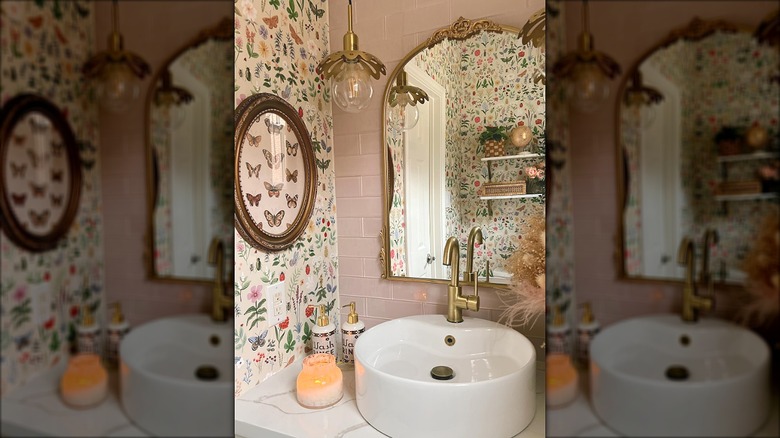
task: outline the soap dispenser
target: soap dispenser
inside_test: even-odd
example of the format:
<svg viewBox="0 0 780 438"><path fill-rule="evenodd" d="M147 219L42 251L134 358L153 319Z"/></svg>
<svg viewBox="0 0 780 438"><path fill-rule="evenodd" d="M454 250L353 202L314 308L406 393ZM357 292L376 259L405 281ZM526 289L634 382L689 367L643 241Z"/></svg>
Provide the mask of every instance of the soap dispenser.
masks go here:
<svg viewBox="0 0 780 438"><path fill-rule="evenodd" d="M113 303L113 311L110 323L107 328L108 343L107 354L108 363L113 366L117 365L119 361L119 347L123 338L129 330L129 324L123 316L120 303Z"/></svg>
<svg viewBox="0 0 780 438"><path fill-rule="evenodd" d="M314 353L326 353L335 356L335 340L336 328L334 324L330 323L325 309L325 305L319 305L319 309L317 323L312 330L312 345Z"/></svg>
<svg viewBox="0 0 780 438"><path fill-rule="evenodd" d="M577 358L580 363L586 367L589 363L589 346L593 338L598 332L600 329L600 324L595 320L590 303L583 303L583 312L581 320L577 328Z"/></svg>
<svg viewBox="0 0 780 438"><path fill-rule="evenodd" d="M569 355L571 355L570 343L571 331L570 327L566 321L559 305L553 307L553 321L552 326L548 328L547 332L548 349L548 353L559 353Z"/></svg>
<svg viewBox="0 0 780 438"><path fill-rule="evenodd" d="M100 355L100 345L99 341L100 335L100 329L88 305L84 305L82 308L82 314L80 323L77 327L77 349L78 353L91 353Z"/></svg>
<svg viewBox="0 0 780 438"><path fill-rule="evenodd" d="M350 307L350 311L347 317L346 322L342 323L341 331L342 335L343 358L343 362L348 363L354 363L354 347L357 339L365 330L365 326L364 322L360 321L355 308L355 303L354 301L342 307Z"/></svg>

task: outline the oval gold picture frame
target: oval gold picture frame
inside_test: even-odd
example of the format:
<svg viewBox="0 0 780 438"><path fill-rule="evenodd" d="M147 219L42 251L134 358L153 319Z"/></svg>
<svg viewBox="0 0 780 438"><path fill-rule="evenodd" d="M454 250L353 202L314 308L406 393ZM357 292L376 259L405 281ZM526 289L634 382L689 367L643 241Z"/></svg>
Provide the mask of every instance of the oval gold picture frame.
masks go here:
<svg viewBox="0 0 780 438"><path fill-rule="evenodd" d="M43 97L32 94L21 94L7 101L0 113L0 225L10 239L19 246L30 251L39 252L55 248L59 240L66 235L77 214L81 188L81 171L80 158L74 134L59 108Z"/></svg>
<svg viewBox="0 0 780 438"><path fill-rule="evenodd" d="M309 133L297 110L284 100L270 93L258 93L247 98L236 108L234 143L235 148L234 179L235 228L244 239L255 248L272 252L280 251L292 245L303 233L313 210L317 187L317 179L315 157Z"/></svg>

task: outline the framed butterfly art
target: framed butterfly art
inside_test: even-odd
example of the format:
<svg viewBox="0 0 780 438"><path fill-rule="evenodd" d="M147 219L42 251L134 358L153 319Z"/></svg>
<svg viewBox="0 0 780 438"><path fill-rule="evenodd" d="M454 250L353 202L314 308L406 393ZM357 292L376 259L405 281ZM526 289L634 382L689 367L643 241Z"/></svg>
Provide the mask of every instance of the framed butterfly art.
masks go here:
<svg viewBox="0 0 780 438"><path fill-rule="evenodd" d="M40 252L52 249L68 231L75 218L78 209L81 186L81 164L74 134L60 109L43 97L32 94L20 94L8 101L0 111L0 226L9 239L19 246L30 251Z"/></svg>
<svg viewBox="0 0 780 438"><path fill-rule="evenodd" d="M234 165L235 179L234 201L235 207L235 228L243 238L255 248L267 251L280 251L292 245L303 233L312 213L318 183L315 158L309 133L297 110L280 97L267 93L260 93L248 97L235 110L235 161Z"/></svg>

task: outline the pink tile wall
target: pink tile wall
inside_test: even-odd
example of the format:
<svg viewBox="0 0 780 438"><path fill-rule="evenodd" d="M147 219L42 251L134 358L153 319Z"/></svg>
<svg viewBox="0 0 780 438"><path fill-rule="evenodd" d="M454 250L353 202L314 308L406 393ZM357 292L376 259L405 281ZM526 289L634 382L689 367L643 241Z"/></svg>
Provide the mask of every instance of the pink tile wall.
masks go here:
<svg viewBox="0 0 780 438"><path fill-rule="evenodd" d="M339 231L340 302L343 306L355 300L358 312L368 327L395 318L419 314L446 314L446 286L409 282L381 280L378 255L380 249L379 232L382 226L381 137L381 98L388 78L384 75L374 86L374 97L368 109L358 114L344 113L334 106L334 144ZM461 16L471 19L487 18L499 23L521 28L533 13L544 7L544 0L488 0L484 1L462 0L424 0L372 1L353 1L354 29L360 39L360 48L379 57L391 73L402 57L432 34L434 30L449 25ZM341 38L346 31L346 0L330 1L331 50L340 50ZM478 317L497 320L505 307L493 289L480 289L481 309L478 313L465 312ZM541 317L534 326L520 328L538 346L544 341L544 325Z"/></svg>
<svg viewBox="0 0 780 438"><path fill-rule="evenodd" d="M201 285L184 285L147 281L144 264L145 238L147 223L146 188L145 100L151 81L151 75L144 80L141 98L123 115L100 113L101 176L104 222L106 302L120 301L130 324L137 325L164 316L183 313L208 312L210 303L210 287ZM153 73L176 51L182 47L202 29L213 26L223 17L233 17L233 3L228 1L200 1L196 2L166 1L145 2L137 1L120 1L119 6L119 28L124 38L125 48L139 54L150 64ZM111 27L111 2L98 2L95 7L96 15L96 43L98 50L104 50Z"/></svg>
<svg viewBox="0 0 780 438"><path fill-rule="evenodd" d="M660 285L618 281L616 266L617 210L614 113L616 105L616 92L627 71L640 56L668 34L671 30L685 25L695 16L704 19L724 19L743 24L755 25L772 10L778 8L775 1L706 2L698 1L652 2L629 1L623 2L594 1L589 3L591 28L597 49L614 57L623 68L623 76L613 81L611 99L597 113L585 115L570 111L570 140L574 226L575 270L575 296L578 303L590 301L597 319L606 324L637 315L662 312L679 311L681 304L681 286ZM581 7L579 2L566 2L566 33L568 47L575 47L578 35L581 31ZM717 295L716 314L726 316L734 310L734 295L724 292Z"/></svg>

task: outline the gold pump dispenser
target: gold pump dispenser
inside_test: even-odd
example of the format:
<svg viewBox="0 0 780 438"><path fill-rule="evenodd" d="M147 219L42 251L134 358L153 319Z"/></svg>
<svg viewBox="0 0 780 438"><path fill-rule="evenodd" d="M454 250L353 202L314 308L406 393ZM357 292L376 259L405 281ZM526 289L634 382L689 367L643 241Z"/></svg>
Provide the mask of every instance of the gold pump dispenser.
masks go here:
<svg viewBox="0 0 780 438"><path fill-rule="evenodd" d="M591 305L589 302L583 304L583 313L581 321L581 323L586 324L588 324L593 323L594 319L592 311Z"/></svg>
<svg viewBox="0 0 780 438"><path fill-rule="evenodd" d="M317 325L321 327L323 327L329 325L329 319L326 312L326 308L325 305L319 305L319 309L317 321Z"/></svg>
<svg viewBox="0 0 780 438"><path fill-rule="evenodd" d="M82 316L81 321L82 326L87 327L91 327L95 325L95 320L93 315L89 307L90 306L84 305L82 308L82 312L83 312Z"/></svg>
<svg viewBox="0 0 780 438"><path fill-rule="evenodd" d="M356 304L353 300L349 305L343 307L345 307L350 306L350 311L347 317L347 323L350 324L354 324L358 322L359 321L359 317L356 311Z"/></svg>
<svg viewBox="0 0 780 438"><path fill-rule="evenodd" d="M119 303L114 303L112 307L113 307L113 311L111 321L112 324L119 324L123 322L124 322L124 316L121 309L121 304Z"/></svg>

